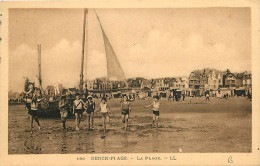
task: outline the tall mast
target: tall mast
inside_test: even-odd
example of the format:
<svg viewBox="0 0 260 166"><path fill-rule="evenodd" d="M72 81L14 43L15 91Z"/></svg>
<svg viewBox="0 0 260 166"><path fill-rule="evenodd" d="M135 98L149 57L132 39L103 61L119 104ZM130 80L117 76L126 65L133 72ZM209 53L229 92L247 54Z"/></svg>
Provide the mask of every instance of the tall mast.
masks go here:
<svg viewBox="0 0 260 166"><path fill-rule="evenodd" d="M44 98L43 99L41 102L41 107L42 109L46 109L49 108L49 104L47 99L46 101L46 96L44 91L42 87L42 83L41 70L41 44L39 44L37 45L38 55L38 73L39 71L38 76L39 86L40 92L40 96Z"/></svg>
<svg viewBox="0 0 260 166"><path fill-rule="evenodd" d="M83 80L84 74L83 76L84 68L84 59L85 49L86 35L87 31L86 30L86 16L88 12L88 10L86 9L84 9L84 13L83 28L83 33L82 50L81 65L80 81L80 93L84 92L83 91Z"/></svg>
<svg viewBox="0 0 260 166"><path fill-rule="evenodd" d="M41 69L41 44L39 44L37 45L38 51L38 78L40 91L40 95L45 95L45 92L43 91L42 84Z"/></svg>

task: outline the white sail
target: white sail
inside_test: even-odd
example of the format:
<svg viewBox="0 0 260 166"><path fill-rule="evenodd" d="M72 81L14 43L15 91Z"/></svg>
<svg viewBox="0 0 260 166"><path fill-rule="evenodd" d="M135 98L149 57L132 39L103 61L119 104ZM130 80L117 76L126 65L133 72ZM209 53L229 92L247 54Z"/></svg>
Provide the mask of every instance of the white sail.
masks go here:
<svg viewBox="0 0 260 166"><path fill-rule="evenodd" d="M101 29L102 31L104 42L106 54L107 66L107 74L108 80L118 81L122 81L126 82L126 78L123 71L118 59L111 44L108 39L106 34L102 26L98 16L96 15L100 24Z"/></svg>

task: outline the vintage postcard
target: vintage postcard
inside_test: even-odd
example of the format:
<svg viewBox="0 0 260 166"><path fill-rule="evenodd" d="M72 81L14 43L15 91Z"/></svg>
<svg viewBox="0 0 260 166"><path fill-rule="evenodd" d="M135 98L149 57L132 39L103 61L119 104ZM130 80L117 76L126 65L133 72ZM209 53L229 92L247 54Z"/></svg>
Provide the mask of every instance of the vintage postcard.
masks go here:
<svg viewBox="0 0 260 166"><path fill-rule="evenodd" d="M28 2L1 2L1 62L1 91L0 116L1 136L0 165L174 165L260 165L260 145L260 106L260 65L259 47L260 21L259 0L223 1L190 1L128 1Z"/></svg>

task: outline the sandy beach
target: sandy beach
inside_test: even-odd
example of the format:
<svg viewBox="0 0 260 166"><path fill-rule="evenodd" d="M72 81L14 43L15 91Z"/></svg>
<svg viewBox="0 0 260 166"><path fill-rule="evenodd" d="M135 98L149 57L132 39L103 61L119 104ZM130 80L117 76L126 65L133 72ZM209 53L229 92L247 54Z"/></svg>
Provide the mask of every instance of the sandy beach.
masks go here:
<svg viewBox="0 0 260 166"><path fill-rule="evenodd" d="M45 118L40 118L41 130L36 127L36 123L34 121L34 133L31 134L29 128L29 118L27 112L24 108L24 105L15 105L9 106L8 118L9 117L8 135L9 145L8 143L9 154L61 154L84 153L177 153L181 149L182 153L189 153L232 152L244 153L251 152L252 136L252 102L244 97L235 97L227 99L211 98L210 102L205 101L205 97L192 99L192 104L188 104L188 98L181 102L169 101L166 99L160 99L161 107L159 123L159 129L152 128L152 108L144 108L144 106L151 103L153 99L143 100L135 100L132 104L132 110L129 121L129 130L125 131L121 120L120 99L112 99L107 102L111 106L110 117L110 122L107 127L108 131L104 135L100 113L96 113L95 118L95 129L89 131L87 127L86 112L84 112L80 131L75 131L75 122L74 118L68 118L67 123L68 131L64 131L59 117ZM100 99L95 99L97 106L99 105Z"/></svg>

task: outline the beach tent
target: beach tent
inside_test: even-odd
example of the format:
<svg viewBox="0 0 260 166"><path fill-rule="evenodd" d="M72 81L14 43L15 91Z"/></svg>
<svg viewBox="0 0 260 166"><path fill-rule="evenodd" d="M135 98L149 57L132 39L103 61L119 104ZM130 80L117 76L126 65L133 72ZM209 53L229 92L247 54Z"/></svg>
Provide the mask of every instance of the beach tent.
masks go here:
<svg viewBox="0 0 260 166"><path fill-rule="evenodd" d="M234 94L237 96L246 96L246 92L245 88L242 87L234 90Z"/></svg>

